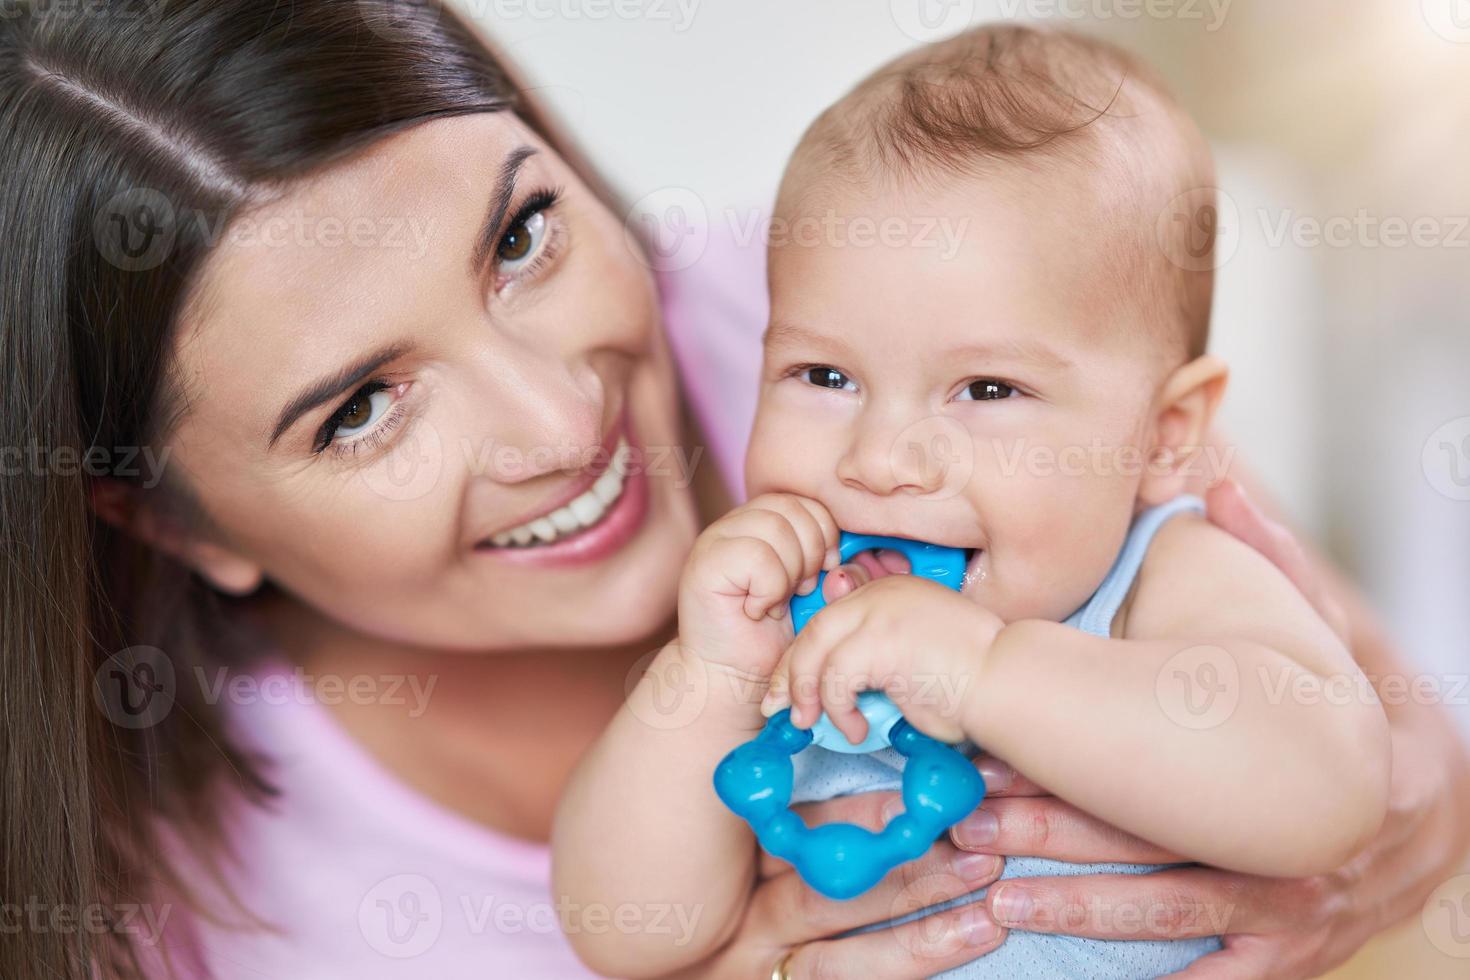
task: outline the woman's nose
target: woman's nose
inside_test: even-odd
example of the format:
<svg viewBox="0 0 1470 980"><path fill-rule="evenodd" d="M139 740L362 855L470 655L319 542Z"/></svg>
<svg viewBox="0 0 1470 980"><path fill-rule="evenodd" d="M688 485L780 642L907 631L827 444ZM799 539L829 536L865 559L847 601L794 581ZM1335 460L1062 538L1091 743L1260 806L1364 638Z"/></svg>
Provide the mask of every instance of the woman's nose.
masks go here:
<svg viewBox="0 0 1470 980"><path fill-rule="evenodd" d="M500 356L478 383L483 391L496 391L496 395L487 399L479 415L485 422L474 430L476 471L502 483L519 483L550 473L584 468L618 422L619 405L609 397L608 380L594 359L536 356Z"/></svg>

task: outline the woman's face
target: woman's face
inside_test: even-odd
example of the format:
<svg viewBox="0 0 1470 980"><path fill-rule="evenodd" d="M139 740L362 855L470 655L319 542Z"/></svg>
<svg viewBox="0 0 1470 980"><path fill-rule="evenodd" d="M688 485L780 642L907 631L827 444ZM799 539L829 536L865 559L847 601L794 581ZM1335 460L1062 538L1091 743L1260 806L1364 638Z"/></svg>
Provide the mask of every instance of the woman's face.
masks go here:
<svg viewBox="0 0 1470 980"><path fill-rule="evenodd" d="M555 152L508 112L455 117L420 124L235 219L202 269L174 351L185 388L186 413L171 432L172 459L223 537L224 548L200 570L226 588L243 591L261 575L345 625L404 642L472 650L634 641L657 629L670 613L679 569L697 530L696 506L683 469L676 385L651 274L616 218Z"/></svg>

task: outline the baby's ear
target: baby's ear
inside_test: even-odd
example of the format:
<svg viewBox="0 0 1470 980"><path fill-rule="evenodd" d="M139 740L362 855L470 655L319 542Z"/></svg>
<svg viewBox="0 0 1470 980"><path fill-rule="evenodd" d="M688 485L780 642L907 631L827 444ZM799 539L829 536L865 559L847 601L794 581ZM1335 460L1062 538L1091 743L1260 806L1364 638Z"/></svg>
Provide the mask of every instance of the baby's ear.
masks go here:
<svg viewBox="0 0 1470 980"><path fill-rule="evenodd" d="M1174 370L1165 381L1156 400L1152 425L1153 439L1139 492L1140 499L1149 506L1162 503L1183 492L1203 492L1202 456L1210 428L1228 381L1228 368L1222 360L1211 355L1201 355Z"/></svg>

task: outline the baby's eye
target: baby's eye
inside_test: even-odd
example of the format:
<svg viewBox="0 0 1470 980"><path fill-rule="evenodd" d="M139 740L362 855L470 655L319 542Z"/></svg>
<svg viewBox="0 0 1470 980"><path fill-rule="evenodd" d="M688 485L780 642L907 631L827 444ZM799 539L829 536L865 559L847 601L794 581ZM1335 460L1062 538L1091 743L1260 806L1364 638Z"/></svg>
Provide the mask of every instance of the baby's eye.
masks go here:
<svg viewBox="0 0 1470 980"><path fill-rule="evenodd" d="M956 396L958 400L999 400L1008 398L1021 393L1012 386L1000 381L992 379L980 379L971 382Z"/></svg>
<svg viewBox="0 0 1470 980"><path fill-rule="evenodd" d="M824 366L818 366L805 369L804 375L811 384L832 389L855 389L855 384L843 373L833 368Z"/></svg>

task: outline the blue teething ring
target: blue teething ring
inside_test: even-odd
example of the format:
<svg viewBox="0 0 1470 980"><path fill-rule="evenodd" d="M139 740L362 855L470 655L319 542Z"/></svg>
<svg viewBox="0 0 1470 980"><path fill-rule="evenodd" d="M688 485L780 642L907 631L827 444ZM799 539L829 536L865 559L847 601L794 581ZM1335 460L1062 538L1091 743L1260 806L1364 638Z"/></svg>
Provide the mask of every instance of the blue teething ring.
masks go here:
<svg viewBox="0 0 1470 980"><path fill-rule="evenodd" d="M764 850L791 863L810 886L832 899L848 899L864 893L898 865L921 856L943 832L977 807L986 793L983 778L963 753L914 729L885 694L870 690L859 695L858 706L868 722L868 735L860 745L851 745L824 714L810 731L792 725L787 708L769 719L760 735L727 754L714 773L714 786L721 800L751 826ZM890 745L907 759L901 784L905 809L877 833L852 824L833 823L810 828L790 809L794 778L792 756L814 743L835 751L865 753ZM879 548L898 550L909 560L912 573L960 590L965 567L964 551L898 538L842 533L839 549L843 562L863 551ZM794 630L799 631L825 603L821 594L824 571L811 595L793 597L790 605Z"/></svg>

